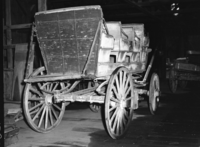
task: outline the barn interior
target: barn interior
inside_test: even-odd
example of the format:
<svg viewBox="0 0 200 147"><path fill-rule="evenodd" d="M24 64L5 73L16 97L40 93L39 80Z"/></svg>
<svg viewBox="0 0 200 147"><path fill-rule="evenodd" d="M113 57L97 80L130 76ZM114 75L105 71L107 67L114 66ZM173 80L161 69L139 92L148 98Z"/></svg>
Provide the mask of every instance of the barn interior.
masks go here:
<svg viewBox="0 0 200 147"><path fill-rule="evenodd" d="M154 49L158 48L162 55L162 57L158 65L161 78L166 78L166 59L168 58L172 61L178 57L182 57L186 55L187 50L199 50L200 32L199 26L200 24L200 2L197 0L94 0L88 0L84 1L78 0L37 0L28 1L24 0L7 0L3 2L3 34L4 78L5 82L4 83L4 99L18 101L21 99L21 94L22 89L19 82L24 78L23 76L23 70L18 71L18 66L24 66L19 61L26 63L27 54L27 46L30 42L31 30L31 25L34 21L34 16L36 12L41 11L61 8L79 6L96 5L100 5L103 11L103 15L106 21L120 21L124 24L133 23L142 23L145 25L145 29L149 36L150 40L150 48ZM15 57L15 53L17 56L17 48L24 48L22 60L16 58L21 58L21 54L19 57ZM39 63L35 63L37 67ZM17 46L21 44L21 47Z"/></svg>
<svg viewBox="0 0 200 147"><path fill-rule="evenodd" d="M161 80L166 81L166 63L174 60L177 58L186 56L187 50L200 51L199 45L200 39L200 0L83 0L9 0L3 0L3 74L3 98L4 102L20 105L23 97L23 92L25 84L23 81L26 76L27 72L26 68L28 59L32 27L34 20L35 13L37 12L62 8L74 7L81 6L100 5L102 9L104 18L106 22L113 21L121 21L122 24L130 24L135 23L144 24L145 28L145 33L150 37L150 43L149 47L154 50L158 49L158 54L155 61L153 70L157 71ZM42 65L42 60L40 50L38 44L36 43L35 48L34 61L33 66L30 72ZM9 108L6 108L5 114Z"/></svg>

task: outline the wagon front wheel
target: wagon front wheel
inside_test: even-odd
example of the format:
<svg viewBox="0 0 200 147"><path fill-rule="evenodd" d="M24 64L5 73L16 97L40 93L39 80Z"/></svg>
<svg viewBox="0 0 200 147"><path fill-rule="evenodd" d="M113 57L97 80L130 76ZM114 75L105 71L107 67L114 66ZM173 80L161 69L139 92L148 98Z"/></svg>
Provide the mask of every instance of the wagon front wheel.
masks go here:
<svg viewBox="0 0 200 147"><path fill-rule="evenodd" d="M153 73L151 77L149 88L149 108L152 115L155 115L159 105L160 88L160 83L158 75L155 73Z"/></svg>
<svg viewBox="0 0 200 147"><path fill-rule="evenodd" d="M58 126L61 121L65 111L65 108L66 104L64 103L54 103L53 99L53 95L54 91L57 91L62 90L64 84L57 82L37 82L35 83L27 83L25 88L23 102L23 108L25 117L28 124L32 129L38 132L42 133L46 133ZM46 68L42 67L38 69L30 76L32 77L40 75L45 75L45 69Z"/></svg>
<svg viewBox="0 0 200 147"><path fill-rule="evenodd" d="M106 129L109 135L114 139L118 139L122 138L125 134L132 119L133 112L134 96L134 90L131 76L128 72L128 71L125 67L121 67L121 68L116 69L111 76L110 80L109 81L106 94L105 107L105 119Z"/></svg>

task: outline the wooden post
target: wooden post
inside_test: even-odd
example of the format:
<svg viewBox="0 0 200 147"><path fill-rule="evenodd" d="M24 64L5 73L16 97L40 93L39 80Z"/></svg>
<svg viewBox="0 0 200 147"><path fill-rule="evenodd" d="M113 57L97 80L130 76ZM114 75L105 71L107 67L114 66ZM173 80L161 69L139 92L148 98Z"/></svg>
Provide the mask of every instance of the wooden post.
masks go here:
<svg viewBox="0 0 200 147"><path fill-rule="evenodd" d="M47 0L38 0L38 12L42 11L46 11L47 9ZM36 57L36 61L40 67L41 65L42 67L42 60L37 60L38 55L36 55L35 59ZM37 54L37 51L36 52ZM34 62L34 61L33 60L33 62ZM30 72L30 71L29 70L29 72Z"/></svg>
<svg viewBox="0 0 200 147"><path fill-rule="evenodd" d="M6 26L8 27L6 31L6 44L8 45L12 44L12 40L11 27L10 29L11 25L11 2L10 0L6 0ZM11 69L13 68L13 51L12 49L8 49L7 52L8 64L8 68Z"/></svg>
<svg viewBox="0 0 200 147"><path fill-rule="evenodd" d="M43 11L47 10L47 0L38 0L38 13L39 11Z"/></svg>

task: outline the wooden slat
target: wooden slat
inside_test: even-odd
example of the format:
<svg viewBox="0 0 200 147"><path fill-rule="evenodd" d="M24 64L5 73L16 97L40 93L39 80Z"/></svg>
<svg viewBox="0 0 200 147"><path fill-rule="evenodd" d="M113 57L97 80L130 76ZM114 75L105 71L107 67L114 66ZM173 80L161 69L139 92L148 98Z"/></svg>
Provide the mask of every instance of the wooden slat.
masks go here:
<svg viewBox="0 0 200 147"><path fill-rule="evenodd" d="M18 29L31 28L32 24L30 23L28 24L21 24L15 25L11 25L7 26L9 25L5 26L4 27L3 29L5 30L8 29Z"/></svg>
<svg viewBox="0 0 200 147"><path fill-rule="evenodd" d="M10 0L6 0L6 24L7 26L11 26L11 4ZM11 44L11 39L12 41L11 34L11 30L9 29L8 28L6 33L7 37L7 44Z"/></svg>
<svg viewBox="0 0 200 147"><path fill-rule="evenodd" d="M11 44L9 45L5 45L4 44L3 49L11 49L15 48L15 44Z"/></svg>
<svg viewBox="0 0 200 147"><path fill-rule="evenodd" d="M10 0L6 0L6 24L7 26L11 26L11 2ZM8 50L7 52L8 62L8 68L13 68L13 54L12 50ZM7 45L8 45L12 44L12 40L11 29L7 29L6 32L7 42L6 40Z"/></svg>
<svg viewBox="0 0 200 147"><path fill-rule="evenodd" d="M5 68L2 70L7 71L13 71L13 69Z"/></svg>
<svg viewBox="0 0 200 147"><path fill-rule="evenodd" d="M5 45L4 44L3 49L11 49L15 48L16 45L19 45L17 44L11 44L9 45ZM24 45L28 43L20 43L20 45L24 44Z"/></svg>

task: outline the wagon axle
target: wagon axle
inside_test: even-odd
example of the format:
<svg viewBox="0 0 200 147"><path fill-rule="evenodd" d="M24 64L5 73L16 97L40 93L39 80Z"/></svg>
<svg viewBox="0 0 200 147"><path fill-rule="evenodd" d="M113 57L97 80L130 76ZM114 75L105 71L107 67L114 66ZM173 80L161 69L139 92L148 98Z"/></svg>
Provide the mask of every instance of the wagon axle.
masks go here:
<svg viewBox="0 0 200 147"><path fill-rule="evenodd" d="M46 94L44 100L45 98L45 104L48 105L52 104L53 96L53 95Z"/></svg>

